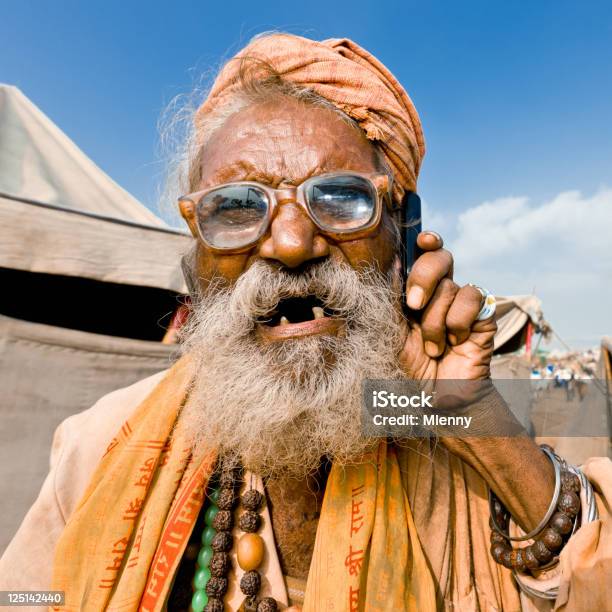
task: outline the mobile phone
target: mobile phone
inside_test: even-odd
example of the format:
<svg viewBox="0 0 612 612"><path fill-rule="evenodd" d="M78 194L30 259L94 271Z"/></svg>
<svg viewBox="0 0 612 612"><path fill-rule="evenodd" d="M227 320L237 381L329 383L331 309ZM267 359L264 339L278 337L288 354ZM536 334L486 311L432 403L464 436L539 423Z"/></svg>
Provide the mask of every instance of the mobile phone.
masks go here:
<svg viewBox="0 0 612 612"><path fill-rule="evenodd" d="M417 245L417 238L422 229L421 198L414 192L409 191L405 192L400 213L401 252L403 295L403 299L404 311L408 310L405 302L406 294L406 284L409 273L416 260L421 253Z"/></svg>

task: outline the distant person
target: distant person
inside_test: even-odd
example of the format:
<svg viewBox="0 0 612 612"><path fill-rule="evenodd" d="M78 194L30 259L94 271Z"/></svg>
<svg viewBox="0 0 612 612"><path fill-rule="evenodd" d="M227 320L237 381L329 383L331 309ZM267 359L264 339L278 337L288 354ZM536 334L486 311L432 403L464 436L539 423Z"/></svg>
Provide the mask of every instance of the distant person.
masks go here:
<svg viewBox="0 0 612 612"><path fill-rule="evenodd" d="M575 389L575 375L573 371L572 371L569 376L566 380L566 400L569 402L573 401L574 397Z"/></svg>

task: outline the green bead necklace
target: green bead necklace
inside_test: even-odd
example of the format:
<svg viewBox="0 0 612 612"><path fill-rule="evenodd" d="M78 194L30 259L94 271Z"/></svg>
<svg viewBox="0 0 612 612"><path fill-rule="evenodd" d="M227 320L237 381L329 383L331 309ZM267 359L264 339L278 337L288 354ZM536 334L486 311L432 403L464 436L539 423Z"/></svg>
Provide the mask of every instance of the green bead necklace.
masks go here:
<svg viewBox="0 0 612 612"><path fill-rule="evenodd" d="M197 556L196 570L193 581L193 594L191 605L191 612L224 612L223 598L228 588L227 575L231 567L229 555L232 545L233 510L236 499L236 487L242 480L238 469L231 469L217 473L207 495L208 505L204 509L204 527L201 537L201 547ZM258 600L257 595L261 585L261 577L256 570L262 562L264 553L264 544L262 538L256 533L260 526L261 522L258 512L263 502L263 495L252 487L242 497L242 505L245 510L241 515L239 521L240 529L245 532L238 543L237 562L245 572L240 582L240 588L246 597L244 604L245 610L256 612L277 612L278 606L274 598L268 597Z"/></svg>
<svg viewBox="0 0 612 612"><path fill-rule="evenodd" d="M205 527L202 533L201 542L202 545L198 553L196 571L193 582L194 594L192 598L191 607L194 612L203 612L208 603L208 595L206 592L206 587L211 577L211 571L209 565L214 553L211 545L213 539L217 532L212 525L213 521L219 510L216 504L219 494L219 488L214 488L208 496L210 502L205 514Z"/></svg>

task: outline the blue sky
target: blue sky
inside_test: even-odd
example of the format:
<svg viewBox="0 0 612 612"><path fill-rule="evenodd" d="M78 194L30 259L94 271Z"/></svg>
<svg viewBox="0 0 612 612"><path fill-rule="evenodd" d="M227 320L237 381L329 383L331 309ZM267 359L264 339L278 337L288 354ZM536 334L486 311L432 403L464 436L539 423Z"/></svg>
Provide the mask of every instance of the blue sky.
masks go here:
<svg viewBox="0 0 612 612"><path fill-rule="evenodd" d="M105 171L147 205L155 207L163 168L158 156L157 121L165 105L261 31L280 29L315 38L349 36L379 57L404 84L422 116L428 149L418 189L426 202L425 226L434 223L471 263L462 275L493 286L498 293L529 293L533 288L544 297L546 313L565 338L575 345L593 344L603 333L611 333L612 292L599 297L586 322L578 318L598 282L611 284L612 268L606 246L584 254L584 244L575 242L585 227L597 233L602 222L611 236L612 176L612 4L605 2L494 2L357 2L231 2L19 1L4 2L0 24L0 81L17 85ZM512 209L521 222L514 230L516 238L489 259L500 260L495 269L479 260L477 245L466 246L468 239L489 228L465 225L490 220L478 212L485 202L505 211L511 198L523 201ZM567 191L580 192L575 204L586 212L550 232L540 217L550 214L555 220L573 205L557 200ZM587 287L579 275L586 265L592 278ZM608 258L591 269L592 259Z"/></svg>

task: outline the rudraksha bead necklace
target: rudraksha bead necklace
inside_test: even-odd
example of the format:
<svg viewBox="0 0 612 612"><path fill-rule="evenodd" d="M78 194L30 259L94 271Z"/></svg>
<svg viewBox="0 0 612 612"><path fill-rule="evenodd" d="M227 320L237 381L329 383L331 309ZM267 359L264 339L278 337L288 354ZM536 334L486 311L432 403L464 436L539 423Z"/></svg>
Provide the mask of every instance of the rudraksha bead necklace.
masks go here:
<svg viewBox="0 0 612 612"><path fill-rule="evenodd" d="M228 586L228 576L231 570L231 561L229 553L233 546L232 530L234 523L233 511L238 498L237 491L242 483L241 471L237 468L220 468L211 481L207 497L208 504L204 511L205 526L201 538L202 545L198 554L196 572L192 583L194 592L191 605L192 612L223 612L225 607L223 602ZM237 541L237 556L238 564L245 573L240 581L240 588L246 598L243 605L245 612L277 612L278 604L272 597L266 597L258 600L257 596L261 586L261 576L257 570L263 561L265 552L264 541L257 532L261 525L260 511L264 501L263 495L251 486L242 496L240 505L245 509L239 516L238 524L241 530L245 532Z"/></svg>

